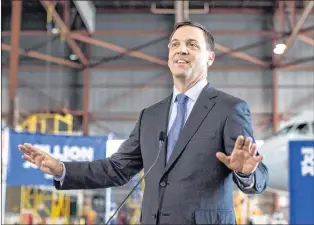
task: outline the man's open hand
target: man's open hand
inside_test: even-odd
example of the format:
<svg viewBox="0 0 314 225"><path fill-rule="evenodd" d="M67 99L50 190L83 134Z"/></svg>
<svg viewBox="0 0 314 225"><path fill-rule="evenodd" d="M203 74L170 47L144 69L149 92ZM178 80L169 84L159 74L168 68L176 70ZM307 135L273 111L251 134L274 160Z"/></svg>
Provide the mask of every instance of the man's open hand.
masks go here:
<svg viewBox="0 0 314 225"><path fill-rule="evenodd" d="M22 157L23 159L28 161L33 164L34 164L41 170L45 173L48 174L53 175L62 176L63 172L63 168L62 163L61 163L47 153L40 150L40 149L36 148L30 144L18 145L19 150L24 154Z"/></svg>
<svg viewBox="0 0 314 225"><path fill-rule="evenodd" d="M224 153L220 152L216 153L217 158L222 162L231 170L245 174L249 174L253 173L256 169L259 163L263 160L263 156L261 155L256 156L257 152L256 143L252 144L252 140L249 136L244 142L244 137L242 136L238 136L232 153L230 156L226 156Z"/></svg>

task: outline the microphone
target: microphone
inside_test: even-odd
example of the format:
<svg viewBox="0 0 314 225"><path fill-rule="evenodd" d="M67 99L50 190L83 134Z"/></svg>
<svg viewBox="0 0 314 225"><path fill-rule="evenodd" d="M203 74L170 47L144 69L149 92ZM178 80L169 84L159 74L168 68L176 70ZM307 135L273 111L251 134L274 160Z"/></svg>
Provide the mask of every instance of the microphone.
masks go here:
<svg viewBox="0 0 314 225"><path fill-rule="evenodd" d="M120 205L113 214L108 220L106 223L106 225L108 225L111 221L115 215L122 207L125 203L126 201L129 197L135 190L142 181L154 166L156 163L158 159L164 142L166 138L166 136L165 132L161 131L159 135L159 150L156 158L154 162L150 168L148 170L140 179L130 192L122 202Z"/></svg>

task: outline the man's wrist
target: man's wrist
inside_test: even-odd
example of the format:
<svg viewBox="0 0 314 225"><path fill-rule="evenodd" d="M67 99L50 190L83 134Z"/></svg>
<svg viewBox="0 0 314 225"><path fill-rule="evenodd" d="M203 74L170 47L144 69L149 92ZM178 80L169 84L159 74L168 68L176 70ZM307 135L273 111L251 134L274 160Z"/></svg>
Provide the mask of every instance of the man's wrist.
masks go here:
<svg viewBox="0 0 314 225"><path fill-rule="evenodd" d="M63 175L64 169L64 164L60 161L58 161L58 167L59 167L58 171L60 171L55 175L61 177Z"/></svg>
<svg viewBox="0 0 314 225"><path fill-rule="evenodd" d="M248 177L252 175L252 173L250 173L248 174L237 171L235 171L238 175L244 177Z"/></svg>

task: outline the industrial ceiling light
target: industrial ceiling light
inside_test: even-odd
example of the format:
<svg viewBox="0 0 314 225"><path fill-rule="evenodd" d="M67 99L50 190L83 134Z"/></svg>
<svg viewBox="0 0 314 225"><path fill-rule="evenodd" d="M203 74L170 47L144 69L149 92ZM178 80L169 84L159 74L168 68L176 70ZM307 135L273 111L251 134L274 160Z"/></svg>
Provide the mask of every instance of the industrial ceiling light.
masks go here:
<svg viewBox="0 0 314 225"><path fill-rule="evenodd" d="M78 56L76 54L72 54L69 56L70 60L74 61L78 59Z"/></svg>
<svg viewBox="0 0 314 225"><path fill-rule="evenodd" d="M58 28L52 28L51 31L51 33L55 34L59 34L60 33L60 29Z"/></svg>
<svg viewBox="0 0 314 225"><path fill-rule="evenodd" d="M281 44L277 44L273 51L274 53L278 55L283 54L286 48L286 45L283 43L279 43Z"/></svg>

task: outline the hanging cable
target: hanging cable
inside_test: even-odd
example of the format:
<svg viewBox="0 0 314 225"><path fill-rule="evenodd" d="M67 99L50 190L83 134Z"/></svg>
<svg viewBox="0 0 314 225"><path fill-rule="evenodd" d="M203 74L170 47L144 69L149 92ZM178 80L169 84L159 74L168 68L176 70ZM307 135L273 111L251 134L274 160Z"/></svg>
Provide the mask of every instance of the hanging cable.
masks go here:
<svg viewBox="0 0 314 225"><path fill-rule="evenodd" d="M91 64L88 65L88 68L93 68L100 65L105 63L111 61L117 60L123 57L129 53L135 51L137 51L144 48L158 43L169 38L169 36L164 36L140 45L133 48L129 49L123 53L120 53L114 56L109 57L105 57L100 60L99 62ZM81 70L83 70L82 68Z"/></svg>
<svg viewBox="0 0 314 225"><path fill-rule="evenodd" d="M24 48L25 52L31 51L35 51L41 48L46 47L47 43L47 40L44 41L29 48ZM27 59L29 59L29 56L24 56L20 55L20 63ZM54 37L50 40L53 44L54 41L58 39L58 36L52 36ZM9 55L8 57L4 59L3 58L4 62L8 62L9 58Z"/></svg>

